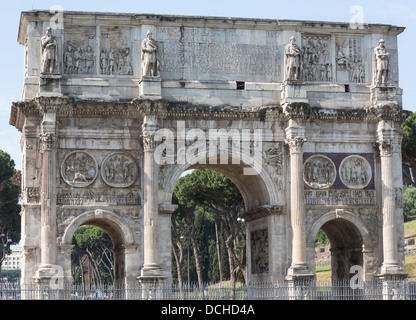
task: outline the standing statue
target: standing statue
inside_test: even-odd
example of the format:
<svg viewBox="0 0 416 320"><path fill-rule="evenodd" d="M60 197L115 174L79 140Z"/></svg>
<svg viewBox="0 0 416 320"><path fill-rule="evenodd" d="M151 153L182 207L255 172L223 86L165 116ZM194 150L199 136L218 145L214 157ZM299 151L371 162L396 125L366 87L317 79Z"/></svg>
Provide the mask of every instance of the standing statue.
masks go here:
<svg viewBox="0 0 416 320"><path fill-rule="evenodd" d="M381 39L378 46L374 50L374 84L378 86L379 85L387 84L389 82L390 74L390 56L385 47L385 40Z"/></svg>
<svg viewBox="0 0 416 320"><path fill-rule="evenodd" d="M296 45L296 41L295 37L292 36L290 39L290 43L285 47L285 64L286 76L286 80L299 80L300 76L301 64L300 58L301 60L301 52L300 48Z"/></svg>
<svg viewBox="0 0 416 320"><path fill-rule="evenodd" d="M157 51L158 49L156 41L152 37L152 33L149 29L147 32L147 37L142 42L142 64L143 76L148 77L157 77L160 75L159 72L160 63L157 57Z"/></svg>
<svg viewBox="0 0 416 320"><path fill-rule="evenodd" d="M41 74L56 74L58 69L57 64L57 42L55 38L52 34L52 28L48 27L46 30L46 34L41 38L42 58Z"/></svg>

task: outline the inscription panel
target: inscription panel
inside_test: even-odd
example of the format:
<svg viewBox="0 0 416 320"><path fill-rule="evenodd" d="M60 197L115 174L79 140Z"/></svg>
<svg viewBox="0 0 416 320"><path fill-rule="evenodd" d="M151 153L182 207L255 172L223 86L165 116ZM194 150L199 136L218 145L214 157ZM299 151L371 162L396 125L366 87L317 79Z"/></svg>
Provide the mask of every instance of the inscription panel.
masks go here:
<svg viewBox="0 0 416 320"><path fill-rule="evenodd" d="M277 33L269 31L252 31L248 30L193 28L166 27L157 27L157 40L160 47L161 71L162 78L173 80L187 79L204 80L219 79L223 80L256 81L272 82L280 80L281 69L280 64L281 56L277 41Z"/></svg>

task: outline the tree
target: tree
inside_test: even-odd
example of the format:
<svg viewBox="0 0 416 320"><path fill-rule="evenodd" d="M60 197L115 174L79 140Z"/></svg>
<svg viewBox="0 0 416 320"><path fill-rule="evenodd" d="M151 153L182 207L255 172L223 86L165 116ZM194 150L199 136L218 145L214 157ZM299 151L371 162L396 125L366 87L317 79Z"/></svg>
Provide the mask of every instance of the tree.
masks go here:
<svg viewBox="0 0 416 320"><path fill-rule="evenodd" d="M416 168L416 112L415 112L403 122L402 127L403 136L402 147L403 176L406 184L411 184L416 188L416 175L415 177Z"/></svg>
<svg viewBox="0 0 416 320"><path fill-rule="evenodd" d="M192 173L180 179L174 190L174 198L179 206L177 211L173 214L175 220L173 225L180 226L189 238L194 249L194 254L197 267L198 279L201 286L203 269L202 261L206 261L210 267L224 271L222 255L224 250L220 250L223 236L227 254L230 280L234 284L238 274L242 274L245 281L246 279L245 256L245 228L241 216L244 209L242 197L235 185L224 175L210 170L194 170ZM205 274L211 278L213 274L211 269ZM187 217L187 221L183 219L178 224L179 217ZM222 226L220 234L218 232L218 225ZM177 239L177 235L173 232L174 238ZM200 254L201 249L205 254ZM215 227L217 224L217 233Z"/></svg>
<svg viewBox="0 0 416 320"><path fill-rule="evenodd" d="M100 228L93 226L83 226L78 228L74 235L73 240L74 247L71 256L74 268L72 272L75 282L79 282L80 277L83 284L94 284L100 286L108 283L113 284L115 279L114 270L114 255L111 249L112 247L112 242L109 236ZM84 279L84 274L88 275L87 279Z"/></svg>
<svg viewBox="0 0 416 320"><path fill-rule="evenodd" d="M404 186L403 197L403 207L404 221L407 222L416 219L416 188L412 186Z"/></svg>
<svg viewBox="0 0 416 320"><path fill-rule="evenodd" d="M6 255L10 253L10 245L20 242L20 232L21 220L19 215L21 208L19 204L21 172L14 169L15 164L8 153L0 150L0 236L2 244L2 249L0 252L0 268L1 270L1 265Z"/></svg>

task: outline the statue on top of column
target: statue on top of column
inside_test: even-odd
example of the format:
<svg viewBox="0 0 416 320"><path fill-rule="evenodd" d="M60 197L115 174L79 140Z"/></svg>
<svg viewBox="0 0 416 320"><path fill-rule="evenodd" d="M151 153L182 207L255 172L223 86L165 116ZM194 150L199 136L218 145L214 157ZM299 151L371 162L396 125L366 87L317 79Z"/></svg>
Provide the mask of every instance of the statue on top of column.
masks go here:
<svg viewBox="0 0 416 320"><path fill-rule="evenodd" d="M41 74L58 74L57 47L57 43L56 39L52 34L52 28L48 27L46 30L46 34L41 38L42 58Z"/></svg>
<svg viewBox="0 0 416 320"><path fill-rule="evenodd" d="M374 50L374 85L378 86L387 84L390 80L390 55L387 51L385 44L385 40L381 39L378 46Z"/></svg>
<svg viewBox="0 0 416 320"><path fill-rule="evenodd" d="M299 80L300 78L301 60L301 52L300 48L296 45L296 41L295 37L292 36L290 39L290 43L285 47L285 80Z"/></svg>
<svg viewBox="0 0 416 320"><path fill-rule="evenodd" d="M149 29L147 32L147 36L142 42L142 75L145 77L160 77L160 64L157 56L158 54L158 47L156 41L152 38L152 33Z"/></svg>

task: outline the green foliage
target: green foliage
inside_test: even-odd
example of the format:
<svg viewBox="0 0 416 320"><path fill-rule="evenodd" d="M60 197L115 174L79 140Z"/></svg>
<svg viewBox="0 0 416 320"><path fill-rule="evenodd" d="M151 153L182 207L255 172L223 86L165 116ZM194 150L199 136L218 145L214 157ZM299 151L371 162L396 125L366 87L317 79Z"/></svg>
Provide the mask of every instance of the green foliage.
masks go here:
<svg viewBox="0 0 416 320"><path fill-rule="evenodd" d="M402 148L403 150L409 157L416 158L416 112L414 112L411 116L406 119L402 125L403 139L402 144Z"/></svg>
<svg viewBox="0 0 416 320"><path fill-rule="evenodd" d="M328 238L326 234L320 229L317 234L316 239L315 241L319 243L320 246L325 246L329 244L330 243Z"/></svg>
<svg viewBox="0 0 416 320"><path fill-rule="evenodd" d="M196 243L199 250L203 281L216 282L220 280L219 267L221 262L221 269L224 280L230 277L227 251L225 243L224 227L219 220L219 213L227 215L227 219L234 219L240 213L243 202L242 196L232 181L220 173L210 170L204 169L202 170L195 170L190 174L180 178L174 189L173 202L179 205L178 209L173 213L172 228L180 229L181 241L184 247L184 258L181 270L183 281L187 283L188 265L188 247L190 251L190 281L195 282L197 278L195 260L189 238L191 232L194 231ZM241 229L236 253L239 254L245 245L245 228ZM220 251L220 262L219 264L215 230L215 223L218 227ZM173 278L177 277L176 268L172 268ZM171 236L176 241L174 229ZM177 265L174 258L173 265ZM193 217L188 217L191 212Z"/></svg>
<svg viewBox="0 0 416 320"><path fill-rule="evenodd" d="M98 270L98 273L91 272L93 280L96 284L100 284L105 283L110 285L113 281L113 275L110 274L114 257L111 251L113 245L111 239L105 231L98 227L94 226L82 226L75 231L73 238L73 244L74 246L71 252L71 258L75 267L73 271L73 276L74 280L77 284L81 282L81 277L82 267L78 264L87 256L93 269Z"/></svg>
<svg viewBox="0 0 416 320"><path fill-rule="evenodd" d="M11 228L12 230L11 236L12 242L7 244L11 245L20 242L20 232L21 220L19 215L21 208L18 202L19 201L20 187L20 181L17 181L18 173L14 168L15 164L8 153L0 150L0 228Z"/></svg>
<svg viewBox="0 0 416 320"><path fill-rule="evenodd" d="M403 195L403 208L404 220L405 222L410 221L416 219L416 188L412 186L404 186Z"/></svg>

